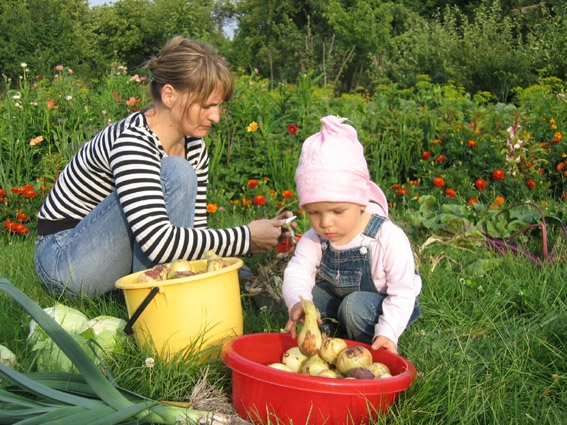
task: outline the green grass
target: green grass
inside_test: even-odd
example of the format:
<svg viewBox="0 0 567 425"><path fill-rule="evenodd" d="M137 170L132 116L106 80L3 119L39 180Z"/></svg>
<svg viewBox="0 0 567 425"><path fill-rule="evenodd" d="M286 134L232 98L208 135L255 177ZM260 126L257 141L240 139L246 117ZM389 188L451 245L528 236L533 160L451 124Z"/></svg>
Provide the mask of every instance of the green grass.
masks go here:
<svg viewBox="0 0 567 425"><path fill-rule="evenodd" d="M416 245L424 285L420 300L423 312L422 318L405 332L399 343L400 353L413 362L418 372L417 381L402 394L388 416L380 418L378 424L560 424L567 415L567 356L567 288L564 277L565 264L559 262L539 268L526 259L512 256L498 257L481 247L433 244L423 249ZM230 397L230 371L217 359L205 365L197 363L191 355L174 364L158 361L153 369L143 367L144 359L154 355L149 350L139 350L132 340L108 365L112 375L121 386L155 399L181 400L187 397L204 368L209 367L209 379L223 393ZM0 277L5 277L44 307L60 301L81 309L90 317L104 313L126 318L126 310L121 295L94 300L56 300L45 294L37 281L33 267L33 235L26 239L16 238L0 245ZM6 345L18 354L20 370L32 370L33 355L26 343L29 320L20 308L4 294L0 294L0 344ZM281 330L287 317L276 307L259 310L251 297L243 297L246 333ZM480 259L496 261L496 266L489 270L472 267ZM248 261L254 270L255 264L262 263L262 256Z"/></svg>

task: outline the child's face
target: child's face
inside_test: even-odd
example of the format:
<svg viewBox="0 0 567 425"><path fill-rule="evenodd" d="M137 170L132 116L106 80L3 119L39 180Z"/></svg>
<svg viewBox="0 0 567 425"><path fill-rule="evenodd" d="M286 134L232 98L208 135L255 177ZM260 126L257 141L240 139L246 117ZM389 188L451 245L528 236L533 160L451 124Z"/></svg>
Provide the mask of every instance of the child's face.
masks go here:
<svg viewBox="0 0 567 425"><path fill-rule="evenodd" d="M365 207L360 205L349 203L323 202L304 204L303 209L307 216L314 230L337 245L342 245L351 241L356 235L362 231L365 225L362 219Z"/></svg>

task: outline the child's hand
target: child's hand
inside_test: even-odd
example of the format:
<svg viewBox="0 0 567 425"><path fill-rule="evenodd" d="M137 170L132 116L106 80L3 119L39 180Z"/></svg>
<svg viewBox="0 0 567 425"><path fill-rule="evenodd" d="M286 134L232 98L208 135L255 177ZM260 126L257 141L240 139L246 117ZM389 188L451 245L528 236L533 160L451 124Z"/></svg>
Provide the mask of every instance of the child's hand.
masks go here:
<svg viewBox="0 0 567 425"><path fill-rule="evenodd" d="M303 323L304 315L304 311L300 301L291 308L288 321L286 324L285 331L290 333L291 337L295 339L297 332L297 326L299 323ZM320 313L317 309L317 321L320 326L323 323L320 316Z"/></svg>
<svg viewBox="0 0 567 425"><path fill-rule="evenodd" d="M387 338L383 336L379 336L374 339L372 346L371 346L373 350L377 350L381 348L383 348L395 354L398 354L396 344Z"/></svg>
<svg viewBox="0 0 567 425"><path fill-rule="evenodd" d="M290 311L289 316L288 322L286 324L285 331L289 333L293 339L296 337L296 331L298 323L302 322L304 316L304 312L300 301L294 305Z"/></svg>

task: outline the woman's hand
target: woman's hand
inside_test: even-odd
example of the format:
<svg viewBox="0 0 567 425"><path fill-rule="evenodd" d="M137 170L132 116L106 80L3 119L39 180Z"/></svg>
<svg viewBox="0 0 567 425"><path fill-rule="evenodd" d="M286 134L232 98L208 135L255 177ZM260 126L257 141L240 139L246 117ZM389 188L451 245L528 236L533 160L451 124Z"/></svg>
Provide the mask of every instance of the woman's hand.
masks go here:
<svg viewBox="0 0 567 425"><path fill-rule="evenodd" d="M251 236L250 253L263 253L276 246L281 240L282 234L283 232L282 227L285 223L285 219L293 215L289 212L281 213L277 218L269 219L255 220L248 224Z"/></svg>

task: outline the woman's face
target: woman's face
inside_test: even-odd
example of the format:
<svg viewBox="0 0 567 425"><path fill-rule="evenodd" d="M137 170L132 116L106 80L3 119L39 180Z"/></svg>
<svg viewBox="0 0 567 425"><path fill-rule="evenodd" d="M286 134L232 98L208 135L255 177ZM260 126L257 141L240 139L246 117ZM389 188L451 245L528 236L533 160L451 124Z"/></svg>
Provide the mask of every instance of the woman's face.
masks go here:
<svg viewBox="0 0 567 425"><path fill-rule="evenodd" d="M304 204L303 209L306 214L312 227L318 234L323 236L337 245L343 245L349 242L361 231L363 226L361 220L365 207L351 203L323 202Z"/></svg>
<svg viewBox="0 0 567 425"><path fill-rule="evenodd" d="M215 90L209 97L204 104L194 104L186 109L187 100L186 96L184 101L180 103L178 110L180 128L183 135L199 138L205 137L213 123L218 123L220 119L220 110L223 100L220 90Z"/></svg>

